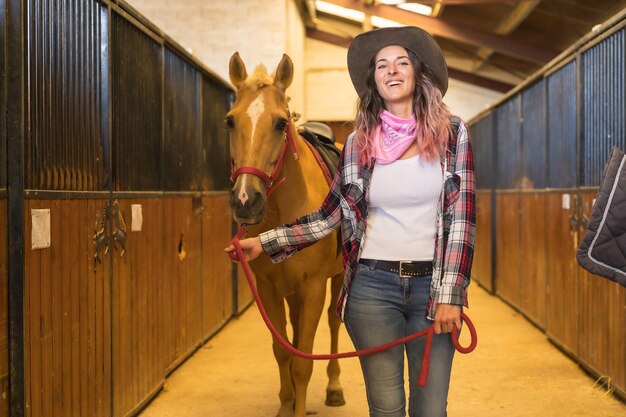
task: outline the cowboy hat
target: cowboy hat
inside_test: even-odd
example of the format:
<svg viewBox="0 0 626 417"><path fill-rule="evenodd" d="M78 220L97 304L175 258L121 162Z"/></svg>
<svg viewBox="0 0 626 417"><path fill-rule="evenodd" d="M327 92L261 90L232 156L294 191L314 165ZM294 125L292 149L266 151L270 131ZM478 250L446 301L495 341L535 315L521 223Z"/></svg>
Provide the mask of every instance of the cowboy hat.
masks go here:
<svg viewBox="0 0 626 417"><path fill-rule="evenodd" d="M420 62L429 67L434 76L434 81L444 96L448 85L447 66L441 50L435 40L425 30L412 26L404 26L402 27L392 27L376 29L357 35L352 41L348 49L347 58L348 69L353 85L359 96L363 96L367 89L366 81L371 61L382 48L392 45L399 45L416 54Z"/></svg>

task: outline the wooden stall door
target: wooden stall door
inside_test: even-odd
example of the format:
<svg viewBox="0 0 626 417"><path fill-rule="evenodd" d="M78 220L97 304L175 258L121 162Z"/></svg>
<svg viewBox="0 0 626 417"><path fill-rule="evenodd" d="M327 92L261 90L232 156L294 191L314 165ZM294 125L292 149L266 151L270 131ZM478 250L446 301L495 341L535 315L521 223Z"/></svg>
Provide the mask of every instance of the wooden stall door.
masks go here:
<svg viewBox="0 0 626 417"><path fill-rule="evenodd" d="M496 193L496 234L496 291L498 295L515 307L519 307L519 290L520 286L519 281L525 274L520 271L520 198L519 193L515 192Z"/></svg>
<svg viewBox="0 0 626 417"><path fill-rule="evenodd" d="M615 387L623 393L626 392L626 322L626 289L607 279L593 274L578 266L580 281L579 303L580 307L579 336L579 359L584 366L597 375L608 375L613 378ZM590 218L593 201L596 197L597 191L585 191L581 193L582 203L582 210L586 218ZM579 239L583 238L586 228L581 224Z"/></svg>
<svg viewBox="0 0 626 417"><path fill-rule="evenodd" d="M25 206L25 377L26 415L34 417L69 416L73 415L103 417L110 415L111 394L110 315L110 268L107 257L103 254L102 263L94 263L94 233L95 225L101 215L103 200L27 200ZM33 250L31 238L32 229L31 212L35 209L46 209L50 211L50 247Z"/></svg>
<svg viewBox="0 0 626 417"><path fill-rule="evenodd" d="M493 293L492 262L492 233L491 226L492 210L491 206L492 202L492 190L483 191L477 191L477 208L476 231L474 254L474 258L472 270L472 278L489 291Z"/></svg>
<svg viewBox="0 0 626 417"><path fill-rule="evenodd" d="M166 373L165 330L163 326L163 271L161 264L163 257L163 206L162 199L129 199L119 200L120 211L124 216L126 227L125 251L123 256L119 248L113 251L113 351L113 368L114 416L126 416L152 397L162 386Z"/></svg>
<svg viewBox="0 0 626 417"><path fill-rule="evenodd" d="M612 371L614 388L621 394L622 399L626 399L626 331L624 330L626 327L626 288L615 283L609 283L609 310L608 314L609 328L609 367Z"/></svg>
<svg viewBox="0 0 626 417"><path fill-rule="evenodd" d="M8 284L7 261L7 201L4 197L0 199L0 417L8 417L9 413L9 377L8 354Z"/></svg>
<svg viewBox="0 0 626 417"><path fill-rule="evenodd" d="M164 318L164 327L167 337L166 346L167 368L168 372L173 369L198 347L202 341L202 312L201 234L202 208L200 199L196 204L189 198L164 198L164 252L162 261L164 277L163 295L162 302Z"/></svg>
<svg viewBox="0 0 626 417"><path fill-rule="evenodd" d="M570 220L574 215L572 202L575 197L575 193L569 191L563 192L557 192L546 193L546 259L547 263L546 272L546 325L545 330L548 337L560 347L574 356L578 355L579 299L578 293L579 285L579 277L575 254L577 246L576 229L570 229Z"/></svg>
<svg viewBox="0 0 626 417"><path fill-rule="evenodd" d="M545 328L546 258L546 238L545 193L533 191L520 194L521 210L521 245L520 256L521 260L520 281L520 294L519 305L524 314L540 328Z"/></svg>
<svg viewBox="0 0 626 417"><path fill-rule="evenodd" d="M232 273L233 267L231 262L222 249L227 246L230 240L232 232L232 219L229 203L229 193L203 198L202 238L203 284L203 338L207 338L214 334L233 314L233 286Z"/></svg>

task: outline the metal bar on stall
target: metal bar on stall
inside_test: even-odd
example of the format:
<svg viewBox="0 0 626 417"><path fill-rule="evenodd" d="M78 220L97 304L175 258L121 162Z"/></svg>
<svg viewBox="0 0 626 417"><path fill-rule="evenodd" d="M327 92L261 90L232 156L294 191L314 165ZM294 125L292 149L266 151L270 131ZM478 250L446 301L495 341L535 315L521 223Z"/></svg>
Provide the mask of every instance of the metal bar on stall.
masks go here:
<svg viewBox="0 0 626 417"><path fill-rule="evenodd" d="M94 2L87 2L86 17L82 30L82 36L86 38L85 71L86 76L84 86L87 96L85 106L87 114L86 120L82 130L82 139L87 157L85 166L83 167L85 188L87 190L94 190L93 181L93 164L97 161L95 153L93 151L93 142L95 138L92 132L92 129L96 121L94 115L96 108L93 106L95 91L93 84L95 78L93 73L94 65L93 57L96 43L93 35L94 19L94 12L96 5Z"/></svg>
<svg viewBox="0 0 626 417"><path fill-rule="evenodd" d="M6 113L7 121L7 151L12 160L7 166L8 203L7 216L8 223L7 234L8 260L7 258L8 286L9 373L10 378L9 403L9 414L14 417L23 417L25 412L24 359L24 194L24 146L29 120L27 100L29 91L27 77L28 64L26 38L26 23L27 11L25 2L21 0L6 0L4 12L6 12L6 41L4 47L7 53L6 58L6 97L14 98L7 101Z"/></svg>
<svg viewBox="0 0 626 417"><path fill-rule="evenodd" d="M56 11L55 21L59 22L54 32L58 34L54 52L57 56L62 57L62 61L58 67L58 73L61 74L60 81L56 87L58 100L55 107L56 117L60 124L55 131L55 140L52 145L62 150L59 162L63 180L56 189L69 190L75 189L75 172L76 150L74 144L75 137L71 122L75 119L77 111L72 93L74 89L74 77L70 72L75 61L71 55L74 50L72 32L72 23L69 16L73 16L71 6L71 0L63 0L59 5Z"/></svg>

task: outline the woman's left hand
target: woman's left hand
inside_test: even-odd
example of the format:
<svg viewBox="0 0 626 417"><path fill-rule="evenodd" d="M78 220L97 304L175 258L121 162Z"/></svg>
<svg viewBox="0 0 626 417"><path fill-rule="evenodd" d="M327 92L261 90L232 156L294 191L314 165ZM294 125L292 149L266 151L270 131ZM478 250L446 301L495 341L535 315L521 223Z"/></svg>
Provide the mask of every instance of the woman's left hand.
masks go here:
<svg viewBox="0 0 626 417"><path fill-rule="evenodd" d="M436 334L447 333L451 333L455 324L460 331L461 328L461 321L460 317L461 311L461 307L457 305L445 304L438 304L435 313L434 330Z"/></svg>

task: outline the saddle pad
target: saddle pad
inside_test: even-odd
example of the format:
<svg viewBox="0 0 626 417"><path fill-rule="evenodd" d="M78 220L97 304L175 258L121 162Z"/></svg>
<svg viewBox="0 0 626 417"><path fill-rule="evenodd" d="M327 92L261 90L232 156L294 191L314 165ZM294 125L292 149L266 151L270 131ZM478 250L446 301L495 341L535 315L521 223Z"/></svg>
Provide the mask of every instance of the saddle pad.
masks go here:
<svg viewBox="0 0 626 417"><path fill-rule="evenodd" d="M626 157L623 151L614 147L610 158L604 171L599 192L593 208L591 217L577 253L577 259L580 265L591 273L605 277L626 287Z"/></svg>

